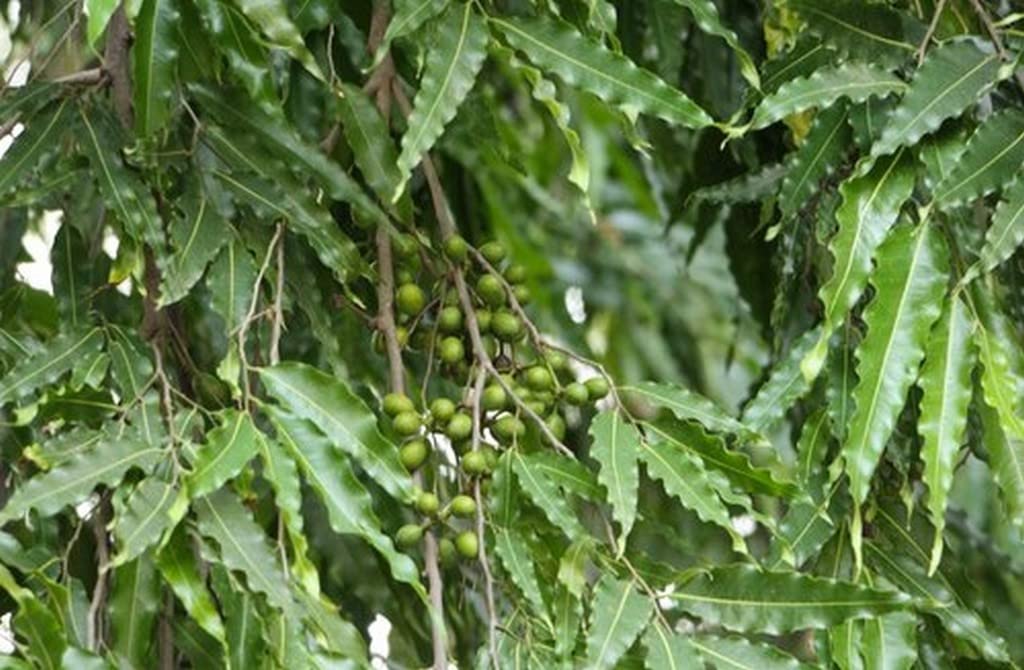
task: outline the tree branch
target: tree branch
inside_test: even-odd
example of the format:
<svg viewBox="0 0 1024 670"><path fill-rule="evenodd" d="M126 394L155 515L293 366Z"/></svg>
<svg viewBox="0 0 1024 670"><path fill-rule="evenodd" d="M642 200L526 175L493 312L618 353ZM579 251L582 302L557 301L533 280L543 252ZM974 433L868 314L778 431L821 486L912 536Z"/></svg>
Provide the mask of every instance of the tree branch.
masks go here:
<svg viewBox="0 0 1024 670"><path fill-rule="evenodd" d="M128 52L132 39L131 33L124 7L123 1L114 12L107 26L107 35L102 70L110 80L114 107L121 124L126 128L132 128L133 122L130 64Z"/></svg>

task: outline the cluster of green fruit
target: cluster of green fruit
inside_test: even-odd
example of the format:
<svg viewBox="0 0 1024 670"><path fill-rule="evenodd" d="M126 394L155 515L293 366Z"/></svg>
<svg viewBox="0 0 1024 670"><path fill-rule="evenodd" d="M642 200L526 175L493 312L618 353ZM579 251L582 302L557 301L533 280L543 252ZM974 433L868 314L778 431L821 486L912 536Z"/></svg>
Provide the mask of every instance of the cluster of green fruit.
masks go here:
<svg viewBox="0 0 1024 670"><path fill-rule="evenodd" d="M498 449L513 446L525 438L528 430L522 416L531 414L544 422L547 439L563 440L567 429L565 415L568 407L580 407L608 395L608 383L601 377L576 382L567 355L552 349L538 350L513 305L510 295L520 307L529 300L524 266L506 263L506 251L498 242L489 242L473 251L462 237L452 236L444 242L444 255L452 267L459 268L469 285L475 319L467 319L454 291L448 291L432 302L413 278L412 268L400 265L395 300L400 346L437 356L440 375L465 388L474 371L473 338L468 331L474 321L488 356L501 379L489 378L479 397L480 420L478 448L472 449L474 429L472 391L465 390L461 399L438 395L420 410L407 395L392 393L384 396L383 409L395 434L404 440L400 448L400 461L410 473L419 470L432 454L432 443L442 436L451 442L464 481L480 481L485 485L498 460ZM395 538L400 547L409 548L418 543L425 529L435 522L476 515L474 498L459 493L445 507L434 493L422 492L415 501L416 510L425 517L423 523L403 526ZM477 535L468 530L457 533L454 542L444 538L439 545L442 562L458 554L471 559L479 551ZM410 258L396 244L400 264ZM416 259L411 265L418 270L421 264Z"/></svg>

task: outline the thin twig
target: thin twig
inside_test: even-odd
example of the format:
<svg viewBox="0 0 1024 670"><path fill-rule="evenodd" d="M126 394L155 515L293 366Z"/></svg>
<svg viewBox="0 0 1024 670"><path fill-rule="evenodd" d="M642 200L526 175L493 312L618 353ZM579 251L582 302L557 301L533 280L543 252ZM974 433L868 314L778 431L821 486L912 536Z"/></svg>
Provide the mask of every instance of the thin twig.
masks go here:
<svg viewBox="0 0 1024 670"><path fill-rule="evenodd" d="M488 618L488 648L492 666L498 670L497 639L496 635L497 619L494 592L494 583L486 551L484 505L480 489L480 479L473 481L473 492L476 505L476 533L478 540L478 561L484 576L485 592L485 601ZM481 412L481 398L487 377L487 369L479 367L471 392L470 403L472 416L472 429L471 450L476 451L480 448L482 419Z"/></svg>
<svg viewBox="0 0 1024 670"><path fill-rule="evenodd" d="M979 0L971 0L971 3L976 13L988 32L1002 61L1011 61L1013 57L1007 52L1000 37L997 29L984 7ZM1024 76L1019 72L1015 71L1014 76L1019 86L1024 90Z"/></svg>
<svg viewBox="0 0 1024 670"><path fill-rule="evenodd" d="M131 81L130 74L130 63L128 52L132 39L130 26L126 14L123 0L110 18L107 28L107 38L103 61L103 68L110 80L114 107L121 124L126 128L131 128L133 124Z"/></svg>
<svg viewBox="0 0 1024 670"><path fill-rule="evenodd" d="M269 361L271 365L276 365L280 359L280 342L283 324L283 311L282 307L283 301L285 269L284 247L285 243L284 230L284 223L280 222L278 228L280 233L276 253L276 278L271 327L269 355Z"/></svg>
<svg viewBox="0 0 1024 670"><path fill-rule="evenodd" d="M104 494L93 511L92 524L96 548L97 576L87 616L87 640L90 650L99 653L104 637L103 617L107 609L109 559L109 550L106 526L108 515L106 498Z"/></svg>
<svg viewBox="0 0 1024 670"><path fill-rule="evenodd" d="M249 366L245 349L248 330L251 323L258 318L256 311L260 297L260 287L276 250L278 243L283 233L283 226L278 225L268 247L264 258L254 282L252 297L248 311L237 332L237 343L241 365L243 396L242 408L247 411L251 392L249 374Z"/></svg>
<svg viewBox="0 0 1024 670"><path fill-rule="evenodd" d="M937 28L941 15L945 8L946 0L938 0L934 11L933 16L926 33L918 48L917 55L917 63L919 67L924 60L927 48Z"/></svg>

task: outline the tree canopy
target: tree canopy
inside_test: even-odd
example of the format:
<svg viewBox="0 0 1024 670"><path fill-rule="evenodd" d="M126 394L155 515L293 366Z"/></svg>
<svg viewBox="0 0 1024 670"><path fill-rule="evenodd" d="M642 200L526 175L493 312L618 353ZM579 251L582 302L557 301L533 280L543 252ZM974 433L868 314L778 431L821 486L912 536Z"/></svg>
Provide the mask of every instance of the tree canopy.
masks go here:
<svg viewBox="0 0 1024 670"><path fill-rule="evenodd" d="M1024 663L1024 164L1024 13L983 0L637 0L357 0L1 0L0 166L0 613L10 644L0 654L1 668L784 668L887 669L1014 666Z"/></svg>

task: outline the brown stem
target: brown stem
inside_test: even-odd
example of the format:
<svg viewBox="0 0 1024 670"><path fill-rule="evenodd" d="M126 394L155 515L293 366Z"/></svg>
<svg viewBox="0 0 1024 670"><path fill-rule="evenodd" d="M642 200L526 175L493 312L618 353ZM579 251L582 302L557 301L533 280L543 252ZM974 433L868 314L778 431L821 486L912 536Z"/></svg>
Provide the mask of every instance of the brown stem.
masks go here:
<svg viewBox="0 0 1024 670"><path fill-rule="evenodd" d="M278 223L278 233L279 239L276 252L276 277L270 340L269 361L271 365L276 365L280 359L280 342L283 324L283 310L282 306L284 287L285 268L284 251L285 240L283 223Z"/></svg>
<svg viewBox="0 0 1024 670"><path fill-rule="evenodd" d="M87 640L90 650L99 653L104 639L104 616L107 609L109 557L109 547L106 526L109 516L108 503L104 494L94 510L91 519L96 548L97 578L92 595L87 618Z"/></svg>
<svg viewBox="0 0 1024 670"><path fill-rule="evenodd" d="M473 493L476 504L475 530L479 545L478 561L484 576L485 590L485 601L488 618L488 648L492 666L498 670L497 639L497 619L494 592L494 583L486 551L484 506L480 488L480 479L475 479L473 485ZM476 452L479 448L481 437L481 397L487 377L487 370L480 366L473 386L470 399L473 428L472 432L471 449Z"/></svg>
<svg viewBox="0 0 1024 670"><path fill-rule="evenodd" d="M174 640L172 623L174 618L174 596L168 589L165 594L163 613L162 611L158 626L158 642L159 664L160 670L174 670L176 666L174 655Z"/></svg>
<svg viewBox="0 0 1024 670"><path fill-rule="evenodd" d="M132 39L131 31L124 8L123 1L114 12L108 24L103 69L110 81L114 107L122 126L130 129L133 125L132 99L130 71L130 63L128 52Z"/></svg>
<svg viewBox="0 0 1024 670"><path fill-rule="evenodd" d="M944 11L946 0L938 0L934 10L932 19L925 35L918 48L917 55L917 63L919 68L924 60L928 46L935 32L942 13Z"/></svg>
<svg viewBox="0 0 1024 670"><path fill-rule="evenodd" d="M394 273L390 235L386 227L379 227L376 234L376 241L378 265L378 281L377 288L378 306L377 325L383 334L388 358L390 387L393 393L405 393L404 370L394 317ZM443 582L440 571L437 539L433 531L429 529L424 535L424 560L429 588L432 650L434 670L447 670L446 632L444 619ZM394 66L389 52L374 73L383 82L376 92L376 105L386 123L390 116L390 83L394 76ZM379 46L391 17L388 0L375 0L371 20L371 28L368 40L368 49L372 55ZM418 472L414 478L417 485L422 485L422 474Z"/></svg>

